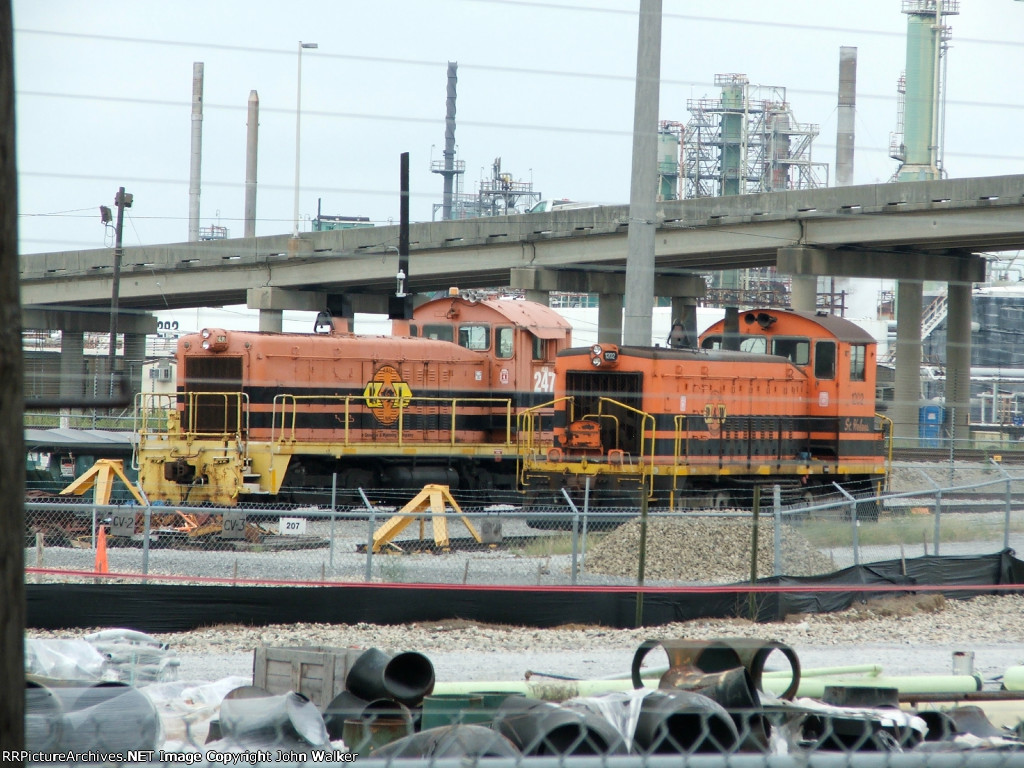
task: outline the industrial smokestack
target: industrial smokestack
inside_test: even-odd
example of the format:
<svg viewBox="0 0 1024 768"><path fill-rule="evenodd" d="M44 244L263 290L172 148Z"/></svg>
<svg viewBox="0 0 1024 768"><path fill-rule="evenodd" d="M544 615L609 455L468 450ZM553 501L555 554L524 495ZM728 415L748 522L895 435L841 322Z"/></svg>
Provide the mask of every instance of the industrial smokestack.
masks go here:
<svg viewBox="0 0 1024 768"><path fill-rule="evenodd" d="M853 181L853 174L855 126L857 47L841 46L840 52L836 154L836 186L850 186Z"/></svg>
<svg viewBox="0 0 1024 768"><path fill-rule="evenodd" d="M255 237L258 134L259 98L256 90L251 90L248 100L245 186L244 217L244 237Z"/></svg>
<svg viewBox="0 0 1024 768"><path fill-rule="evenodd" d="M200 221L201 155L203 110L202 106L203 94L204 66L203 62L194 62L193 67L192 107L191 120L191 152L189 198L189 242L195 242L199 241Z"/></svg>
<svg viewBox="0 0 1024 768"><path fill-rule="evenodd" d="M443 189L442 220L451 220L455 149L455 131L457 68L457 62L448 62L447 78L445 134Z"/></svg>

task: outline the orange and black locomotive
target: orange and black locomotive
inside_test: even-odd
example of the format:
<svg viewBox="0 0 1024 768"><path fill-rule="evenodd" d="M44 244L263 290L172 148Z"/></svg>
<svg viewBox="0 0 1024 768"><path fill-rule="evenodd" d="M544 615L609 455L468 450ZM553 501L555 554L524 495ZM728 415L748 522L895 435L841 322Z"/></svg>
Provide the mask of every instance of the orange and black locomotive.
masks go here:
<svg viewBox="0 0 1024 768"><path fill-rule="evenodd" d="M875 339L850 321L828 315L779 309L740 312L738 331L726 332L724 319L711 327L700 337L699 348L639 347L602 344L562 351L555 362L554 443L545 445L542 433L532 434L530 413L521 419L521 483L537 497L558 501L562 488L578 490L588 486L600 502L636 500L643 494L662 503L720 506L748 503L752 486L778 484L807 498L838 483L846 487L873 488L886 475L884 420L875 415Z"/></svg>

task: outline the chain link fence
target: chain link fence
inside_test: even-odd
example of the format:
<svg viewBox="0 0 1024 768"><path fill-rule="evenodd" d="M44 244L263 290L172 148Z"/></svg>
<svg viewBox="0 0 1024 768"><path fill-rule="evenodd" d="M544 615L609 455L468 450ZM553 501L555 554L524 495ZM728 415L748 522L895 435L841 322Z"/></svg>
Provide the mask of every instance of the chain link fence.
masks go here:
<svg viewBox="0 0 1024 768"><path fill-rule="evenodd" d="M459 506L449 496L413 490L351 491L362 503L284 508L255 505L231 508L120 504L96 506L76 497L51 497L26 504L26 565L38 580L60 580L104 566L108 572L136 577L273 583L384 582L509 585L660 585L729 584L770 576L816 576L859 564L926 555L980 555L1024 547L1024 470L982 464L970 469L923 466L905 468L888 493L872 488L839 488L815 496L770 485L718 498L722 506L707 508L708 493L678 496L676 509L603 508L565 494L561 505L535 505L510 492L505 503L475 504L472 492L463 495Z"/></svg>

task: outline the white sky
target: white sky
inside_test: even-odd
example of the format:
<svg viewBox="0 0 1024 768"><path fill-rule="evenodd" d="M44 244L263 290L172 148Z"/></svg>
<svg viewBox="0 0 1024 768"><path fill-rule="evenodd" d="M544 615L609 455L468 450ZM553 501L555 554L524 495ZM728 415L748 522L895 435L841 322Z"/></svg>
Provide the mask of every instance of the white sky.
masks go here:
<svg viewBox="0 0 1024 768"><path fill-rule="evenodd" d="M471 193L498 155L505 170L549 196L618 204L628 201L638 2L625 0L429 0L300 0L289 5L265 0L187 0L98 4L79 0L14 0L20 245L22 254L110 246L98 213L122 184L135 197L123 230L126 247L187 241L193 61L205 63L201 225L225 225L235 237L243 233L247 98L254 89L260 98L257 235L290 233L293 211L297 41L317 41L319 49L302 53L301 217L315 216L319 197L325 214L368 216L378 223L398 222L399 153L411 153L412 220L428 220L441 197L442 178L429 172L430 161L442 159L447 61L458 61L457 144L467 169L464 190ZM888 157L889 134L896 126L896 81L904 67L906 17L898 0L724 0L716 3L664 0L660 119L688 121L687 99L720 96L712 81L716 73L745 73L754 84L786 87L797 120L822 127L812 159L834 165L839 47L858 47L855 183L885 182L897 167ZM952 178L1024 173L1024 152L1019 139L1024 118L1024 3L1019 0L963 0L955 17L948 71L945 164Z"/></svg>

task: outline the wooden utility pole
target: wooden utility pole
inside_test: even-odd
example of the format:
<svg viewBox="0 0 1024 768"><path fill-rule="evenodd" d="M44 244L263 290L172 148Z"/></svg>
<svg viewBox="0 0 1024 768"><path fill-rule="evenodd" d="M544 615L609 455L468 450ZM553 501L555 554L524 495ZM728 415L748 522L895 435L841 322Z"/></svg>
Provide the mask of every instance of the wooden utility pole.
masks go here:
<svg viewBox="0 0 1024 768"><path fill-rule="evenodd" d="M14 128L13 27L11 1L6 0L0 8L0 437L0 544L0 751L24 749L24 658L23 654L25 619L24 570L24 484L22 335L18 277L17 183Z"/></svg>

